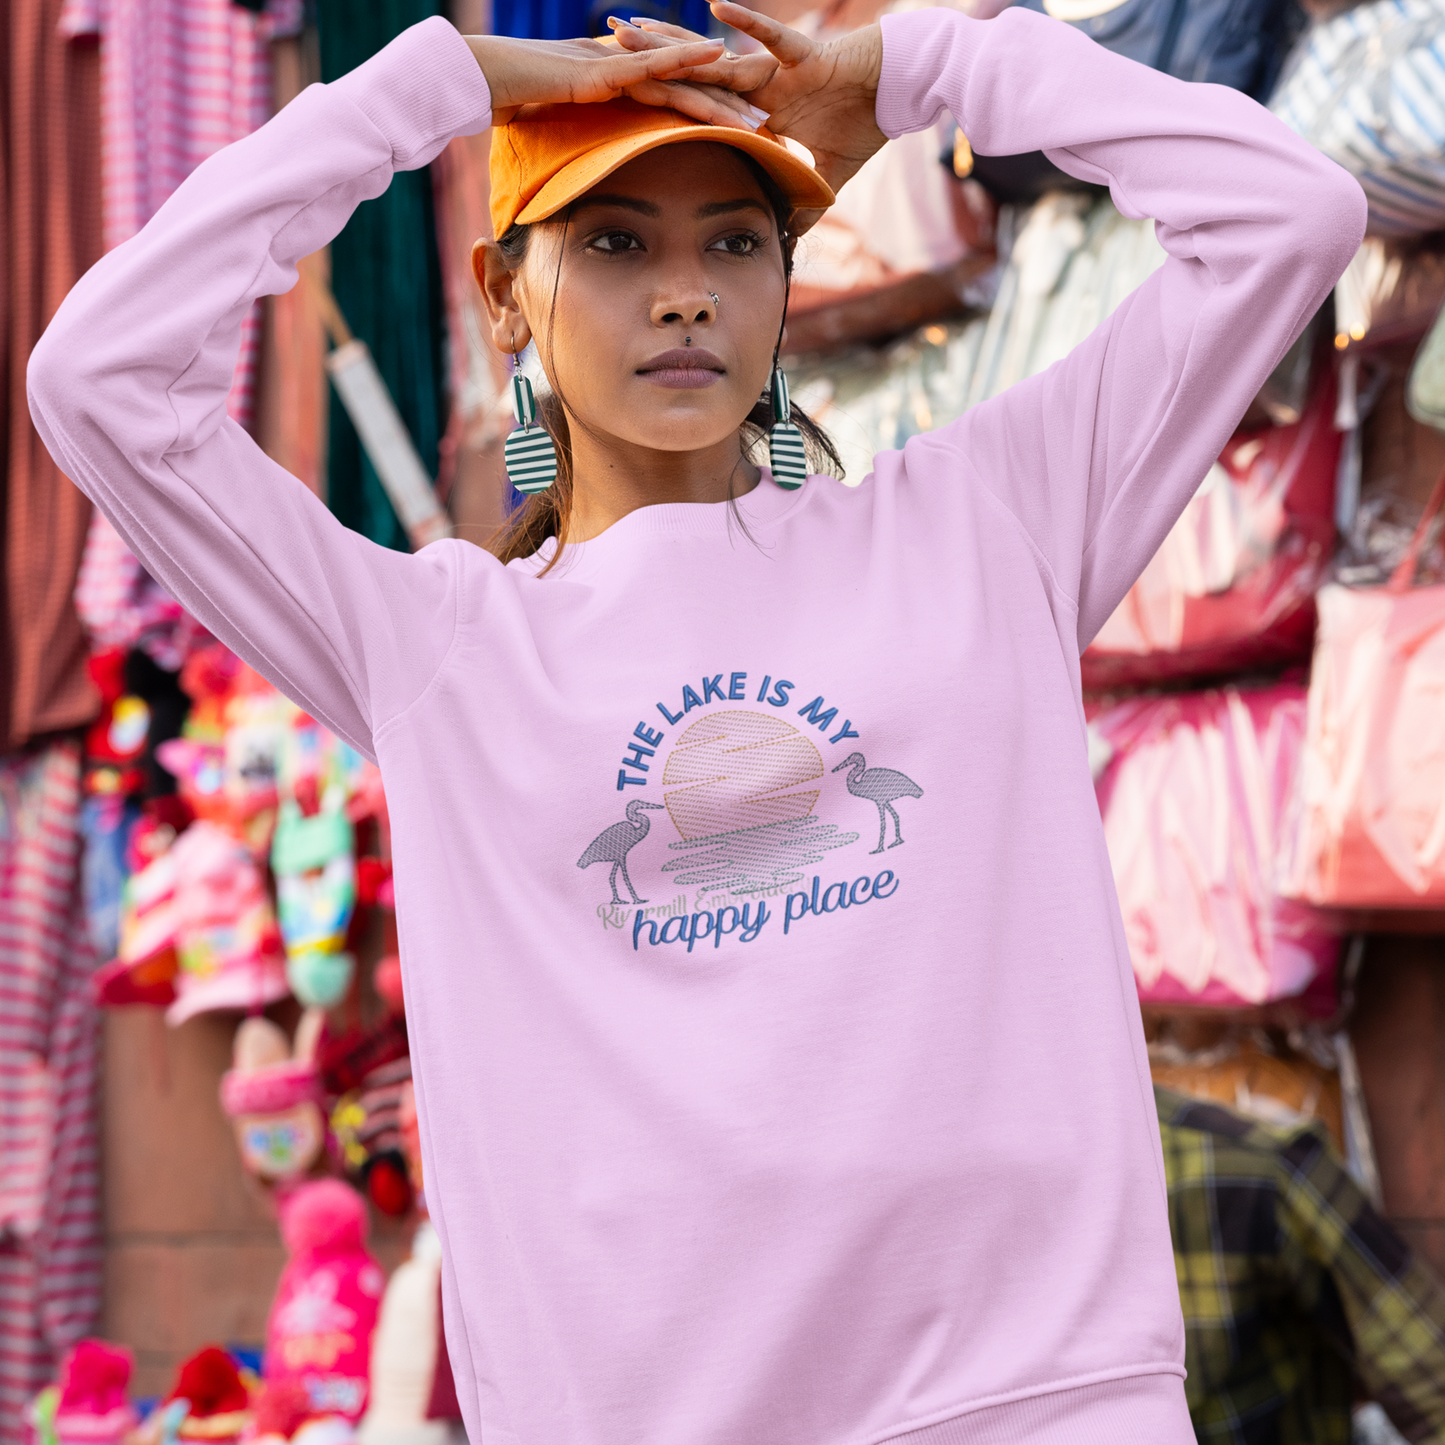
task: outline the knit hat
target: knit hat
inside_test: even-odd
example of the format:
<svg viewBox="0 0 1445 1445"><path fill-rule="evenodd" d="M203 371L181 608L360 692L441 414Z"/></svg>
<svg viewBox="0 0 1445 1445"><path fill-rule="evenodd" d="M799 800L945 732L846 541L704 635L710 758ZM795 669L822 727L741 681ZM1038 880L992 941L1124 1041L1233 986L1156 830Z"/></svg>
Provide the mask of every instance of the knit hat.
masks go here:
<svg viewBox="0 0 1445 1445"><path fill-rule="evenodd" d="M264 1369L267 1382L297 1378L307 1387L313 1410L355 1421L366 1407L371 1343L384 1286L384 1275L365 1247L367 1223L365 1205L355 1192L337 1180L323 1180L299 1186L285 1201L281 1220L282 1236L291 1257L282 1274L268 1324Z"/></svg>
<svg viewBox="0 0 1445 1445"><path fill-rule="evenodd" d="M795 209L822 209L834 204L835 194L816 172L765 127L756 132L699 123L675 111L620 98L606 102L585 104L565 103L523 107L509 123L493 127L490 158L490 212L495 236L501 237L513 223L530 224L550 217L635 157L664 145L704 141L738 148L762 166Z"/></svg>
<svg viewBox="0 0 1445 1445"><path fill-rule="evenodd" d="M178 859L176 947L180 968L176 983L178 997L166 1015L173 1026L203 1011L219 1009L255 1010L288 995L281 938L260 869L246 845L221 827L202 819L191 825L172 848Z"/></svg>
<svg viewBox="0 0 1445 1445"><path fill-rule="evenodd" d="M79 1341L62 1362L59 1381L59 1396L53 1422L56 1439L63 1445L117 1445L137 1423L137 1413L126 1397L133 1363L130 1351L93 1339Z"/></svg>
<svg viewBox="0 0 1445 1445"><path fill-rule="evenodd" d="M231 1445L251 1422L250 1394L234 1359L222 1348L213 1345L205 1347L181 1364L176 1384L168 1399L189 1401L189 1412L181 1424L178 1437L180 1441L207 1442L211 1445Z"/></svg>

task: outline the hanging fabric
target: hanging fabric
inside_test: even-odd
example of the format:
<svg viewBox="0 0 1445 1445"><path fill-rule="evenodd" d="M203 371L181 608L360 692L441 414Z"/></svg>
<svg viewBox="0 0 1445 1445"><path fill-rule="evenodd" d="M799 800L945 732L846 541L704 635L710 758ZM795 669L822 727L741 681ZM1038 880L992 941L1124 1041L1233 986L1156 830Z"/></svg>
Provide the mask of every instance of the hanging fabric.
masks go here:
<svg viewBox="0 0 1445 1445"><path fill-rule="evenodd" d="M619 11L606 0L494 0L492 11L493 33L520 38L543 39L566 39L607 34L606 17ZM640 16L666 21L702 33L717 28L705 0L640 0L625 12L629 17Z"/></svg>
<svg viewBox="0 0 1445 1445"><path fill-rule="evenodd" d="M1085 690L1144 685L1303 662L1308 656L1314 632L1314 592L1322 581L1335 544L1334 497L1342 434L1335 427L1335 384L1332 370L1322 368L1312 400L1295 426L1241 427L1229 442L1157 552L1080 659Z"/></svg>
<svg viewBox="0 0 1445 1445"><path fill-rule="evenodd" d="M1137 697L1097 711L1088 724L1100 805L1127 941L1142 1001L1159 1004L1236 1007L1294 998L1305 1016L1327 1018L1335 1009L1334 977L1339 941L1335 926L1311 909L1278 896L1274 883L1276 851L1303 744L1306 706L1304 688L1284 683L1252 690L1230 687L1206 692Z"/></svg>
<svg viewBox="0 0 1445 1445"><path fill-rule="evenodd" d="M331 289L354 334L367 344L428 474L435 477L438 469L438 446L446 421L444 301L436 241L431 178L427 169L398 172L383 195L361 204L331 246ZM327 502L339 520L379 544L406 551L407 536L343 406L330 407ZM320 0L318 12L322 80L330 82L361 64L408 27L440 12L439 0L375 0L361 7L346 0Z"/></svg>
<svg viewBox="0 0 1445 1445"><path fill-rule="evenodd" d="M0 1445L19 1445L30 1437L25 1421L30 1397L47 1382L61 1353L98 1325L101 1299L102 1238L99 1193L98 1127L94 1105L99 1056L96 1015L89 991L93 962L79 890L81 748L69 741L0 760L0 915L7 923L0 937L0 989L5 994L4 1047L0 1049Z"/></svg>
<svg viewBox="0 0 1445 1445"><path fill-rule="evenodd" d="M447 307L450 409L447 429L441 441L436 493L450 506L458 534L481 543L505 520L505 490L484 456L489 448L499 448L510 428L508 359L493 346L481 295L474 278L470 260L474 240L490 234L488 157L490 132L478 136L454 138L432 164L439 256Z"/></svg>
<svg viewBox="0 0 1445 1445"><path fill-rule="evenodd" d="M1370 232L1387 236L1410 236L1439 229L1445 221L1445 0L1375 0L1310 29L1289 59L1270 107L1283 121L1358 179L1369 202Z"/></svg>
<svg viewBox="0 0 1445 1445"><path fill-rule="evenodd" d="M1445 584L1420 578L1445 501L1445 476L1441 474L1403 558L1384 587L1351 587L1332 582L1318 593L1319 625L1311 674L1306 739L1292 821L1281 850L1280 873L1288 895L1332 908L1440 908L1445 902L1445 713L1439 702L1445 690Z"/></svg>
<svg viewBox="0 0 1445 1445"><path fill-rule="evenodd" d="M85 724L94 716L100 702L85 672L86 643L70 597L92 507L55 464L32 427L24 387L29 353L74 281L99 257L101 248L98 164L98 62L93 46L71 45L57 31L61 0L5 0L0 45L5 55L6 83L0 90L0 176L4 177L0 222L0 314L5 320L0 367L0 422L4 451L3 587L0 591L0 756L21 747L32 737Z"/></svg>
<svg viewBox="0 0 1445 1445"><path fill-rule="evenodd" d="M271 0L260 14L225 0L66 0L60 22L62 33L72 37L97 35L101 37L102 183L105 249L109 250L137 233L196 166L214 152L257 129L270 117L272 93L270 40L300 29L301 0ZM241 349L227 411L244 426L251 425L261 314L255 307L243 325Z"/></svg>

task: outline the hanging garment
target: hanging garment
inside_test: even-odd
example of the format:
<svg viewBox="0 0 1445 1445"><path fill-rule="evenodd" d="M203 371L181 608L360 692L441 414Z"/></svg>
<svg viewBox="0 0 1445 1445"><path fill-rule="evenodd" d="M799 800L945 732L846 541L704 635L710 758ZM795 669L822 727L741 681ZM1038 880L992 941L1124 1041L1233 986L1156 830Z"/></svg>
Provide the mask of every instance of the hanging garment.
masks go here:
<svg viewBox="0 0 1445 1445"><path fill-rule="evenodd" d="M435 477L445 416L446 366L443 320L445 304L437 249L431 178L426 169L396 173L384 194L361 204L331 246L332 291L353 333L367 344L427 472ZM327 502L334 514L352 529L385 546L408 551L407 535L343 405L330 407ZM361 64L409 26L439 12L439 0L377 0L361 8L346 0L319 0L321 78L328 83Z"/></svg>
<svg viewBox="0 0 1445 1445"><path fill-rule="evenodd" d="M491 234L488 206L490 130L473 137L454 137L432 164L439 255L447 308L450 408L447 430L441 441L437 493L446 502L455 477L460 452L504 441L512 425L509 359L492 344L486 313L471 267L471 249L476 239ZM476 532L463 532L471 540L485 540ZM494 522L503 520L499 510Z"/></svg>
<svg viewBox="0 0 1445 1445"><path fill-rule="evenodd" d="M829 430L840 448L848 480L859 481L871 470L875 453L902 447L913 436L947 425L969 410L1062 359L1167 259L1150 221L1125 219L1106 196L1096 201L1083 194L1052 192L1027 211L1004 207L1000 215L1000 249L1006 251L991 312L960 325L932 326L882 352L860 349L791 371L793 400Z"/></svg>
<svg viewBox="0 0 1445 1445"><path fill-rule="evenodd" d="M992 262L995 204L978 185L965 186L939 158L955 127L947 116L931 128L899 138L870 158L839 192L837 201L803 237L797 249L788 313L787 350L802 354L857 340L876 340L964 312L964 288ZM898 14L922 7L914 0L893 0L891 4L852 8L844 20L833 5L798 18L792 26L822 43L881 14Z"/></svg>
<svg viewBox="0 0 1445 1445"><path fill-rule="evenodd" d="M1375 348L1424 336L1445 300L1445 255L1373 236L1368 236L1337 284L1334 299L1337 349L1347 351L1360 347Z"/></svg>
<svg viewBox="0 0 1445 1445"><path fill-rule="evenodd" d="M1274 667L1308 658L1314 627L1313 595L1322 580L1335 542L1334 495L1342 434L1334 428L1335 388L1333 373L1325 370L1304 416L1293 426L1241 428L1230 441L1160 548L1081 658L1082 686L1095 690Z"/></svg>
<svg viewBox="0 0 1445 1445"><path fill-rule="evenodd" d="M1290 58L1271 106L1277 115L1358 179L1370 203L1370 230L1381 235L1414 235L1445 225L1445 0L1374 0L1310 30Z"/></svg>
<svg viewBox="0 0 1445 1445"><path fill-rule="evenodd" d="M1279 0L1138 0L1016 0L1021 7L1049 14L1070 24L1110 50L1184 80L1226 85L1257 97L1267 95L1280 63L1279 39L1287 32L1289 6Z"/></svg>
<svg viewBox="0 0 1445 1445"><path fill-rule="evenodd" d="M102 184L105 250L134 236L192 170L209 155L263 125L272 110L271 38L300 28L301 0L272 0L258 13L226 0L66 0L60 20L61 33L71 37L98 35L101 39ZM242 339L228 410L241 425L251 425L261 312L254 306L242 322Z"/></svg>
<svg viewBox="0 0 1445 1445"><path fill-rule="evenodd" d="M74 594L75 606L94 648L141 648L161 669L177 672L193 651L209 642L209 634L143 568L101 512L92 516Z"/></svg>
<svg viewBox="0 0 1445 1445"><path fill-rule="evenodd" d="M1331 1014L1338 935L1314 910L1277 897L1272 880L1282 817L1299 762L1305 726L1305 689L1284 684L1248 692L1232 687L1202 693L1136 698L1098 712L1090 722L1091 747L1102 751L1097 789L1127 940L1142 1001L1233 1007L1304 996L1304 1008L1318 1018Z"/></svg>
<svg viewBox="0 0 1445 1445"><path fill-rule="evenodd" d="M48 1381L60 1353L96 1326L101 1300L101 1231L98 1170L98 1133L94 1105L99 1050L89 979L94 960L87 938L80 886L80 747L68 741L0 761L0 982L4 1003L0 1042L0 1445L19 1445L26 1439L25 1408L31 1396Z"/></svg>
<svg viewBox="0 0 1445 1445"><path fill-rule="evenodd" d="M1407 553L1384 588L1329 585L1318 594L1320 624L1310 682L1307 737L1292 823L1280 854L1284 889L1290 896L1333 907L1439 908L1445 900L1445 713L1439 702L1445 690L1445 584L1417 585L1417 566L1445 500L1444 474L1425 508Z"/></svg>
<svg viewBox="0 0 1445 1445"><path fill-rule="evenodd" d="M494 0L492 8L492 29L495 34L534 39L565 39L607 33L606 17L617 10L605 0ZM667 21L704 34L715 28L706 0L641 0L625 13L629 16L642 16Z"/></svg>
<svg viewBox="0 0 1445 1445"><path fill-rule="evenodd" d="M1019 7L1047 14L1069 24L1109 50L1186 81L1224 84L1258 98L1267 98L1275 83L1281 62L1302 24L1301 11L1287 0L1015 0ZM1080 189L1077 183L1040 151L1010 156L976 155L972 175L1003 203L1028 202L1055 188ZM989 14L1001 8L990 0L983 0Z"/></svg>
<svg viewBox="0 0 1445 1445"><path fill-rule="evenodd" d="M92 506L62 474L31 426L25 394L25 367L31 349L72 284L100 255L100 208L98 202L98 64L93 47L70 45L57 31L61 0L6 0L0 20L0 56L5 69L0 102L0 194L0 316L5 317L0 369L0 421L4 450L3 586L0 590L0 756L13 752L33 737L82 725L96 714L99 700L85 672L85 640L70 597Z"/></svg>

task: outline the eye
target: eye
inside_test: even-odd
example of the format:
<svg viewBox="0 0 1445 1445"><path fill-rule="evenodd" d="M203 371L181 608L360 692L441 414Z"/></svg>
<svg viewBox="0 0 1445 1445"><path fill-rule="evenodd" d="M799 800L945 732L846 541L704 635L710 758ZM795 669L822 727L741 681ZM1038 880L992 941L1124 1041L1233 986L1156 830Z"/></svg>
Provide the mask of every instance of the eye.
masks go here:
<svg viewBox="0 0 1445 1445"><path fill-rule="evenodd" d="M587 243L588 247L606 254L619 254L643 249L640 239L632 233L626 231L619 230L603 232L594 237Z"/></svg>
<svg viewBox="0 0 1445 1445"><path fill-rule="evenodd" d="M736 256L747 256L757 253L766 243L766 238L758 233L749 231L729 233L710 243L707 249L719 251Z"/></svg>

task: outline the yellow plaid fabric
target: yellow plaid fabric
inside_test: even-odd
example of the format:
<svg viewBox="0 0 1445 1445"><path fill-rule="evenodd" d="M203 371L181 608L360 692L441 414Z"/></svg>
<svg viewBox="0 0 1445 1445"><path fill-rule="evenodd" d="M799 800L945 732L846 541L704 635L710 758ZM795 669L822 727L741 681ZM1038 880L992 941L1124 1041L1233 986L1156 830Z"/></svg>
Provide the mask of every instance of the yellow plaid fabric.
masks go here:
<svg viewBox="0 0 1445 1445"><path fill-rule="evenodd" d="M1171 1228L1186 1331L1187 1399L1199 1441L1259 1445L1350 1445L1351 1406L1362 1395L1378 1400L1401 1433L1412 1442L1445 1442L1445 1291L1350 1180L1321 1125L1272 1129L1220 1107L1155 1087L1169 1193Z"/></svg>

